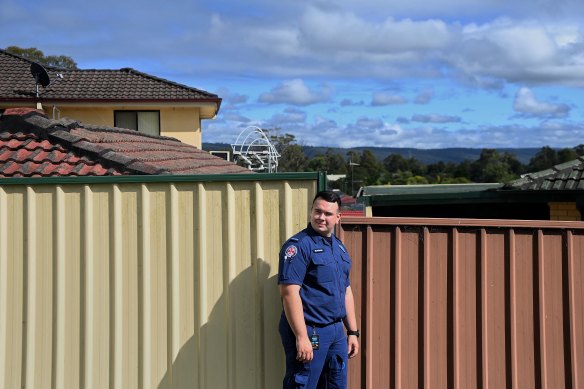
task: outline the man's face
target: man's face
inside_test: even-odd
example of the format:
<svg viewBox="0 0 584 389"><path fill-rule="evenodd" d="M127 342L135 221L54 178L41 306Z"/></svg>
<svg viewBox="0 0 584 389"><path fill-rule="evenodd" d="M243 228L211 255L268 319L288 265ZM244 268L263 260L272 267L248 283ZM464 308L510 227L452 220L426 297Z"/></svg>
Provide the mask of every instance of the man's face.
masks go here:
<svg viewBox="0 0 584 389"><path fill-rule="evenodd" d="M311 211L310 221L312 228L322 236L329 237L332 235L335 226L339 221L341 216L336 202L327 202L325 199L317 198L313 204Z"/></svg>

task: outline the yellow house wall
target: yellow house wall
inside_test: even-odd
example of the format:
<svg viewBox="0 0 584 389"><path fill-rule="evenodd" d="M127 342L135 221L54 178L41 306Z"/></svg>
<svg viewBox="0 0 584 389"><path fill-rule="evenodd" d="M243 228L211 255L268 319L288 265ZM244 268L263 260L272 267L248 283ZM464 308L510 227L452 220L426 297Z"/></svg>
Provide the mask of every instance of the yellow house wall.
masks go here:
<svg viewBox="0 0 584 389"><path fill-rule="evenodd" d="M195 388L270 389L280 387L284 371L284 359L277 328L281 307L277 286L278 250L286 238L306 226L310 204L317 188L314 180L250 181L228 182L134 183L39 185L0 185L0 388L144 388L148 389Z"/></svg>
<svg viewBox="0 0 584 389"><path fill-rule="evenodd" d="M136 106L118 106L116 107L59 107L59 112L55 111L55 115L60 114L60 117L67 117L72 118L86 124L101 125L110 127L114 126L114 110L160 110L160 127L162 136L169 136L196 147L202 150L202 144L200 112L199 108L183 107ZM53 117L53 108L46 104L43 108L49 117Z"/></svg>
<svg viewBox="0 0 584 389"><path fill-rule="evenodd" d="M580 212L577 207L575 202L549 202L550 214L550 220L578 221L582 221L582 216Z"/></svg>

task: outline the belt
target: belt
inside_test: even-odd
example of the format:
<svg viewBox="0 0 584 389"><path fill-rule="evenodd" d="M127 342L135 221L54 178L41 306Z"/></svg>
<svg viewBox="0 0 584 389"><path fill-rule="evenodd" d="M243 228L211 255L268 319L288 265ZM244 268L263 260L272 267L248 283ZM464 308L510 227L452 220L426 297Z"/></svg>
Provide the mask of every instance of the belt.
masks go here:
<svg viewBox="0 0 584 389"><path fill-rule="evenodd" d="M338 323L342 321L342 319L336 319L336 320L325 324L321 323L307 322L305 322L306 325L314 327L321 328L325 327Z"/></svg>

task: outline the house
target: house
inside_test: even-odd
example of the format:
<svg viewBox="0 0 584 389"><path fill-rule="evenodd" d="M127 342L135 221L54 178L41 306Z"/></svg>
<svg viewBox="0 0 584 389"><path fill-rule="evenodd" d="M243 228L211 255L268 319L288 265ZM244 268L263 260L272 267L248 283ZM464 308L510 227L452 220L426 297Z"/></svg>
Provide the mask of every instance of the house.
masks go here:
<svg viewBox="0 0 584 389"><path fill-rule="evenodd" d="M567 162L539 172L526 174L519 179L506 184L501 190L502 193L514 193L522 197L536 199L540 199L540 201L546 201L549 208L549 220L583 220L584 210L584 155L575 160Z"/></svg>
<svg viewBox="0 0 584 389"><path fill-rule="evenodd" d="M57 120L49 119L44 112L31 108L8 108L0 117L0 178L13 177L88 176L137 175L163 175L232 174L251 173L249 170L173 138L146 134L132 130L82 124L70 119L64 118Z"/></svg>
<svg viewBox="0 0 584 389"><path fill-rule="evenodd" d="M545 220L581 220L584 213L584 156L576 160L555 166L543 171L524 175L519 179L505 184L499 183L474 184L370 186L364 187L358 192L359 201L365 204L367 216L452 218L500 219Z"/></svg>
<svg viewBox="0 0 584 389"><path fill-rule="evenodd" d="M24 107L33 107L42 108L51 118L70 117L77 121L101 126L130 128L146 134L172 137L198 148L202 147L201 128L201 120L215 118L220 108L222 99L214 94L143 73L130 68L115 70L77 70L46 68L51 83L45 87L37 84L31 72L31 61L0 49L0 68L2 72L0 79L0 113L7 108Z"/></svg>

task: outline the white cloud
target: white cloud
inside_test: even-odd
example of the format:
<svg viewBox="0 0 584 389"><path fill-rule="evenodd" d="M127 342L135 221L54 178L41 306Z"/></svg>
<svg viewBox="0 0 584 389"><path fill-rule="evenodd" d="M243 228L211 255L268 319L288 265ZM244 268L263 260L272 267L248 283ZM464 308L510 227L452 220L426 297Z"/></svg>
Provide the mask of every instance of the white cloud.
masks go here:
<svg viewBox="0 0 584 389"><path fill-rule="evenodd" d="M334 90L329 84L323 84L316 88L311 88L305 84L303 80L299 79L294 79L292 80L286 81L275 87L269 92L262 93L259 98L259 101L265 103L278 104L287 104L303 106L319 103L329 102L331 100Z"/></svg>
<svg viewBox="0 0 584 389"><path fill-rule="evenodd" d="M571 110L569 106L565 104L556 104L537 100L532 90L528 88L524 87L519 89L516 95L513 107L516 112L525 117L548 118L562 118L567 117Z"/></svg>
<svg viewBox="0 0 584 389"><path fill-rule="evenodd" d="M366 117L361 117L356 121L355 126L359 127L365 130L369 130L380 129L384 127L384 124L382 120L378 118L374 119Z"/></svg>
<svg viewBox="0 0 584 389"><path fill-rule="evenodd" d="M315 7L308 7L304 12L301 19L300 35L302 42L317 51L327 53L334 52L338 53L347 52L365 56L372 55L399 53L406 51L423 51L444 48L452 38L447 24L440 20L432 19L417 21L406 18L398 20L390 17L378 22L364 19L349 11L322 9ZM339 39L339 29L342 25L342 39Z"/></svg>
<svg viewBox="0 0 584 389"><path fill-rule="evenodd" d="M577 86L584 86L584 57L582 53L584 38L580 29L575 25L562 25L552 21L540 21L500 18L480 25L471 23L462 27L459 37L461 41L448 52L442 52L443 57L454 69L468 77L475 77L479 79L503 79L509 82L518 82L532 84L548 84L552 83Z"/></svg>
<svg viewBox="0 0 584 389"><path fill-rule="evenodd" d="M239 113L235 112L228 112L221 114L222 119L226 121L236 122L243 123L250 123L251 119Z"/></svg>
<svg viewBox="0 0 584 389"><path fill-rule="evenodd" d="M441 123L456 123L461 122L461 118L457 116L452 116L436 114L416 114L412 116L411 121L415 122L440 124Z"/></svg>
<svg viewBox="0 0 584 389"><path fill-rule="evenodd" d="M344 99L340 102L340 106L344 107L351 106L363 106L364 104L365 103L361 100L362 101L354 101L350 99Z"/></svg>
<svg viewBox="0 0 584 389"><path fill-rule="evenodd" d="M307 116L305 112L296 108L287 108L281 113L276 114L272 116L273 117L267 121L272 124L273 127L278 127L280 128L288 126L292 124L304 123Z"/></svg>
<svg viewBox="0 0 584 389"><path fill-rule="evenodd" d="M417 104L427 104L431 101L434 96L434 90L430 88L426 89L425 89L418 94L414 99L414 103Z"/></svg>
<svg viewBox="0 0 584 389"><path fill-rule="evenodd" d="M371 104L373 106L377 106L396 105L405 104L408 100L402 96L391 93L385 92L377 92L373 94Z"/></svg>

